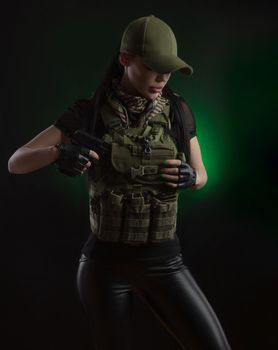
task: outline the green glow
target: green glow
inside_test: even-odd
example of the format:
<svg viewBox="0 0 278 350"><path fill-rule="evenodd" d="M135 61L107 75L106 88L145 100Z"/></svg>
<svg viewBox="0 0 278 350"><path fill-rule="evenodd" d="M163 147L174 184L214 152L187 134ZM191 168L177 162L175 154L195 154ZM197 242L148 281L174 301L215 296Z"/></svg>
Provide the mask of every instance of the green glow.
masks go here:
<svg viewBox="0 0 278 350"><path fill-rule="evenodd" d="M229 171L230 163L229 161L232 157L232 149L229 140L230 138L228 130L223 125L223 121L219 122L223 116L219 115L219 118L213 110L204 105L199 104L194 111L197 127L197 136L202 156L203 162L207 172L208 180L206 184L202 189L194 191L190 190L181 191L181 208L188 207L188 204L193 205L203 199L214 195L218 192L223 192L223 190L227 185L228 180L231 175Z"/></svg>

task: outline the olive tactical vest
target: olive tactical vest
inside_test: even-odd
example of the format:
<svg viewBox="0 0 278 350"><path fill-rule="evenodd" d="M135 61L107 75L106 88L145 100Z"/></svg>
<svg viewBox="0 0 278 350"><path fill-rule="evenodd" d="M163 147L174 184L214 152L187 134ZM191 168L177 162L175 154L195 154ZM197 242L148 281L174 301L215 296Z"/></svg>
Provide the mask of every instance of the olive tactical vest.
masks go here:
<svg viewBox="0 0 278 350"><path fill-rule="evenodd" d="M94 165L97 175L95 181L89 178L90 220L92 232L96 234L100 240L126 243L138 245L148 241L159 242L174 238L176 227L178 192L168 187L160 176L159 170L166 159L185 159L184 153L178 152L172 137L166 132L171 128L169 115L170 107L167 103L162 112L152 117L148 122L148 126L143 126L124 128L119 117L115 113L109 104L102 106L101 115L107 131L103 136L103 140L111 145L111 156L106 160L100 160L98 164Z"/></svg>

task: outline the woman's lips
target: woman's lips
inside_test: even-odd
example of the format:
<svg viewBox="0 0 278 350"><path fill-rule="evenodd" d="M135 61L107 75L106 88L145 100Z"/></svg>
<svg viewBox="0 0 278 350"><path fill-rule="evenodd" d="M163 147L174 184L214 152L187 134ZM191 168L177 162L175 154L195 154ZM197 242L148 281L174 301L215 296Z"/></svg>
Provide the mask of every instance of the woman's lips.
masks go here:
<svg viewBox="0 0 278 350"><path fill-rule="evenodd" d="M150 87L149 90L154 93L161 92L162 88L154 87Z"/></svg>

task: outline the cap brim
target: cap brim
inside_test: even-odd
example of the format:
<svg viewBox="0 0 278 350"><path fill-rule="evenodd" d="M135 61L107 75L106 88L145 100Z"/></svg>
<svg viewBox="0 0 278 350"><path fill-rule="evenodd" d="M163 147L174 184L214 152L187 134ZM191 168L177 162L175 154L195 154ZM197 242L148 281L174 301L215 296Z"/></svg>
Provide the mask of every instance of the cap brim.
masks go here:
<svg viewBox="0 0 278 350"><path fill-rule="evenodd" d="M149 55L143 56L143 60L145 64L151 68L153 70L162 74L171 73L172 73L179 70L180 71L185 74L189 76L193 73L193 68L177 56L173 55L171 55L147 54Z"/></svg>

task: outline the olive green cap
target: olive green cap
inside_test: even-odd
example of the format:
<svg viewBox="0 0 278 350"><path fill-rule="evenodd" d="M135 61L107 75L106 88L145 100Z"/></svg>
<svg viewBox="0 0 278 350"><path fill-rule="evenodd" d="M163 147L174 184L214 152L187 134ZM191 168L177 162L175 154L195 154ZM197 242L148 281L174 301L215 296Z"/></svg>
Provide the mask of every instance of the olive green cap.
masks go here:
<svg viewBox="0 0 278 350"><path fill-rule="evenodd" d="M120 52L136 54L142 57L145 64L155 71L161 73L169 73L180 70L183 74L190 75L193 73L193 68L180 58L177 55L177 44L175 36L171 28L163 21L153 15L141 17L130 22L126 28L122 36L120 48Z"/></svg>

